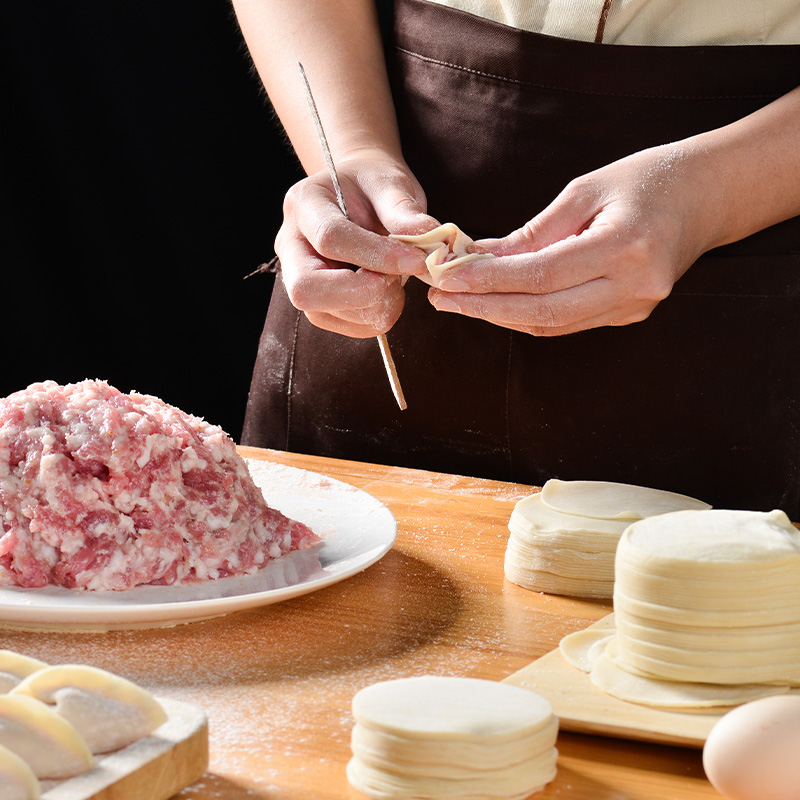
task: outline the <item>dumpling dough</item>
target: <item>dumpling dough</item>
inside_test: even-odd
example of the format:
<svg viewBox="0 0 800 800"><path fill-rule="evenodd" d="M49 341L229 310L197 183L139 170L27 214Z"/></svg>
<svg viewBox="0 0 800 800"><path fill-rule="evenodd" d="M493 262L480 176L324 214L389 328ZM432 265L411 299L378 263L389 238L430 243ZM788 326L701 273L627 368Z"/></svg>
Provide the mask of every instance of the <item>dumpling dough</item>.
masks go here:
<svg viewBox="0 0 800 800"><path fill-rule="evenodd" d="M728 685L661 680L639 676L628 671L620 664L614 641L615 635L614 626L610 623L609 627L595 627L568 635L561 640L559 647L562 656L570 665L590 674L592 683L606 693L626 701L649 706L669 708L700 708L727 707L759 698L788 692L788 687L759 684ZM613 614L603 620L613 623Z"/></svg>
<svg viewBox="0 0 800 800"><path fill-rule="evenodd" d="M28 764L17 754L5 747L0 746L0 796L5 800L37 800L41 792L41 786L35 774Z"/></svg>
<svg viewBox="0 0 800 800"><path fill-rule="evenodd" d="M60 665L45 668L35 672L14 688L12 695L27 695L51 706L80 733L95 754L119 749L149 734L167 720L167 716L160 704L147 691L128 680L101 669L82 665Z"/></svg>
<svg viewBox="0 0 800 800"><path fill-rule="evenodd" d="M466 249L474 241L453 223L445 223L432 230L420 235L389 235L393 239L414 245L427 254L426 263L429 272L428 276L416 276L433 286L438 287L440 279L446 271L458 265L479 259L492 258L492 254L471 253Z"/></svg>
<svg viewBox="0 0 800 800"><path fill-rule="evenodd" d="M377 683L360 691L353 700L354 725L352 740L353 757L346 768L351 786L371 798L413 798L417 800L433 800L450 797L507 800L526 798L554 778L556 771L558 722L548 701L529 691L491 681L456 677L424 676Z"/></svg>
<svg viewBox="0 0 800 800"><path fill-rule="evenodd" d="M532 590L562 595L608 599L613 593L614 555L618 541L630 521L624 520L596 520L554 510L543 503L541 492L520 500L515 506L508 523L510 534L505 554L504 569L506 578L516 584Z"/></svg>
<svg viewBox="0 0 800 800"><path fill-rule="evenodd" d="M0 694L9 692L23 679L34 672L47 666L45 662L7 650L0 650Z"/></svg>
<svg viewBox="0 0 800 800"><path fill-rule="evenodd" d="M505 556L505 576L514 583L532 590L569 596L610 599L614 589L615 553L621 534L635 519L681 509L709 509L708 504L690 497L634 485L597 481L566 481L551 479L546 482L541 492L529 496L516 504L508 523L510 534Z"/></svg>
<svg viewBox="0 0 800 800"><path fill-rule="evenodd" d="M621 537L616 556L616 583L614 593L614 632L582 632L566 637L559 648L568 662L590 673L591 682L607 693L636 703L672 707L729 706L800 687L800 534L782 511L760 512L730 510L701 510L668 513L632 523Z"/></svg>
<svg viewBox="0 0 800 800"><path fill-rule="evenodd" d="M634 523L622 536L616 557L617 579L614 596L619 658L631 672L661 679L731 684L752 683L800 684L800 535L782 511L762 512L726 510L679 512Z"/></svg>
<svg viewBox="0 0 800 800"><path fill-rule="evenodd" d="M75 728L47 705L31 697L13 694L0 696L0 744L13 751L28 764L36 776L41 779L65 779L85 772L94 765L94 759L87 744Z"/></svg>
<svg viewBox="0 0 800 800"><path fill-rule="evenodd" d="M699 510L711 508L707 503L688 496L642 486L602 481L565 481L551 478L542 489L542 501L548 507L559 512L598 519L613 520L635 520L680 510Z"/></svg>

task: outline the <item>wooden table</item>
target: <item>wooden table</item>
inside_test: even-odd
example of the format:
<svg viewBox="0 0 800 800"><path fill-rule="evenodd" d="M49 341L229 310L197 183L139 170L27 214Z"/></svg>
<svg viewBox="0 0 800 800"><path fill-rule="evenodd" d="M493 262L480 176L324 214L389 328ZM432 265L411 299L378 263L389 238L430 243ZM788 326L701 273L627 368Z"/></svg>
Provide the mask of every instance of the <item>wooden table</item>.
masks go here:
<svg viewBox="0 0 800 800"><path fill-rule="evenodd" d="M209 717L211 761L208 774L177 797L189 800L362 800L345 780L351 727L350 702L356 690L380 680L430 673L501 680L557 646L564 634L583 628L608 613L610 604L544 595L522 589L504 579L503 564L508 518L516 501L530 493L532 487L404 469L244 448L242 454L307 469L359 486L386 504L398 520L398 539L393 549L378 563L350 579L293 600L208 621L164 629L86 634L2 631L0 645L55 663L70 661L96 665L137 681L159 695L202 705ZM640 800L720 798L704 777L700 751L561 732L558 744L560 754L557 778L535 798L571 798L575 800Z"/></svg>

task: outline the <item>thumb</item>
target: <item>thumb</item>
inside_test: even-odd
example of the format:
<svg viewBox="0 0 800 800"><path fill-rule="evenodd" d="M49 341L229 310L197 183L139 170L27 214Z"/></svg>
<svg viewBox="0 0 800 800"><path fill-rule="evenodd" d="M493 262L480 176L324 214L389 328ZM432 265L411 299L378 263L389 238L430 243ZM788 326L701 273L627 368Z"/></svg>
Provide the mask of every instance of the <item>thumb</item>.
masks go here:
<svg viewBox="0 0 800 800"><path fill-rule="evenodd" d="M376 205L376 209L380 222L390 234L414 235L426 232L438 226L439 222L434 218L427 214L427 200L421 187L414 181L408 186L403 183L390 183L383 187Z"/></svg>

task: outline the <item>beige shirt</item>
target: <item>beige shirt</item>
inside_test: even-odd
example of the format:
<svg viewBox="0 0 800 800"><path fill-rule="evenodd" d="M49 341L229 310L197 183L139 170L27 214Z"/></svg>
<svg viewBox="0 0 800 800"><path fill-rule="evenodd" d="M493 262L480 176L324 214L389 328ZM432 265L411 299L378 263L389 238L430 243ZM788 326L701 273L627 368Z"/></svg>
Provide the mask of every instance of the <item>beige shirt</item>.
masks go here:
<svg viewBox="0 0 800 800"><path fill-rule="evenodd" d="M702 44L725 45L750 44L800 44L800 0L613 0L605 25L603 41L608 44L685 46ZM580 41L594 41L604 2L600 0L429 0L521 29Z"/></svg>

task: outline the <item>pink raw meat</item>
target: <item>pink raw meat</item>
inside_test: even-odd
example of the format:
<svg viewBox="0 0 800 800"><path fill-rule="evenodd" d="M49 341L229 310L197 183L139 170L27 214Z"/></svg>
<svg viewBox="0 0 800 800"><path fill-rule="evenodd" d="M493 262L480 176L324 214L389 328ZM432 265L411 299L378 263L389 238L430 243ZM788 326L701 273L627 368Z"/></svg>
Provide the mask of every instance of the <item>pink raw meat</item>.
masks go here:
<svg viewBox="0 0 800 800"><path fill-rule="evenodd" d="M52 381L34 384L0 401L0 584L39 588L49 584L88 590L125 590L140 584L177 584L256 572L271 559L316 544L320 539L305 525L268 506L230 438L221 429L148 395L124 394L102 381L89 380L63 387Z"/></svg>

